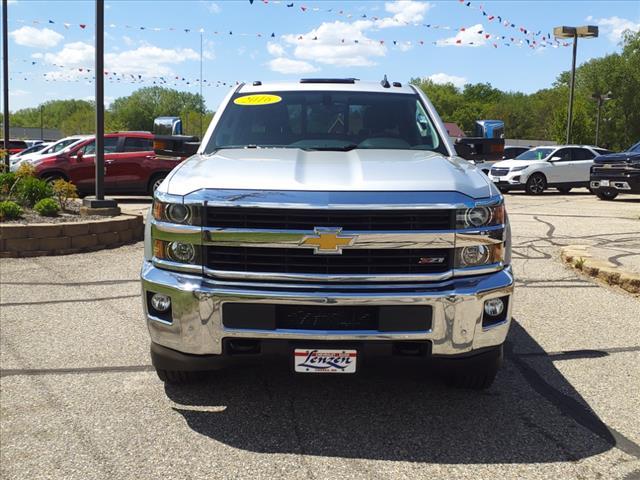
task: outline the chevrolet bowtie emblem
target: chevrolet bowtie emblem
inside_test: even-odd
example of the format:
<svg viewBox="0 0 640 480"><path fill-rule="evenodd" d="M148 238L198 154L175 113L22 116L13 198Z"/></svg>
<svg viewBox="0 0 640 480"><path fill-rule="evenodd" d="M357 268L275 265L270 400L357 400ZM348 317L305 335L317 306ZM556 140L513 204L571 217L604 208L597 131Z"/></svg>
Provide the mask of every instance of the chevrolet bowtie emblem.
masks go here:
<svg viewBox="0 0 640 480"><path fill-rule="evenodd" d="M342 248L350 246L355 242L357 235L341 235L342 228L338 227L334 228L320 227L315 227L314 229L315 235L308 235L303 238L299 245L304 246L314 247L314 254L342 254Z"/></svg>

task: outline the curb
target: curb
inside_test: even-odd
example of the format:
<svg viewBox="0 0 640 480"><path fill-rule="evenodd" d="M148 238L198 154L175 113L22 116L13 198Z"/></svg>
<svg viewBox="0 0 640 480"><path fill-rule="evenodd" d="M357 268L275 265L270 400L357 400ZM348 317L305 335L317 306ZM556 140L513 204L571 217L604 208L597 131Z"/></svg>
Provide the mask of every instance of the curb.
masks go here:
<svg viewBox="0 0 640 480"><path fill-rule="evenodd" d="M617 286L632 294L640 294L640 274L626 271L608 261L594 258L590 252L588 246L582 245L571 245L561 248L560 257L564 263L577 270L581 271L587 275L598 279L609 285Z"/></svg>
<svg viewBox="0 0 640 480"><path fill-rule="evenodd" d="M28 224L30 225L14 224L8 224L0 225L0 258L11 258L73 254L117 247L142 240L144 233L143 217L139 215L120 215L116 217L83 222Z"/></svg>

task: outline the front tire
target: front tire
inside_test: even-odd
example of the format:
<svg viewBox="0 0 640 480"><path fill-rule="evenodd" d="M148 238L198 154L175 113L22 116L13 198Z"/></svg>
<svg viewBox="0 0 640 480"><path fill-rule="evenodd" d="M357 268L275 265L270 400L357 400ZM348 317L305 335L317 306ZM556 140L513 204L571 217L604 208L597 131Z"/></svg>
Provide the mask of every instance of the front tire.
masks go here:
<svg viewBox="0 0 640 480"><path fill-rule="evenodd" d="M528 194L533 195L539 195L543 193L547 186L547 182L546 178L543 174L539 173L533 173L528 179L525 186L525 190Z"/></svg>
<svg viewBox="0 0 640 480"><path fill-rule="evenodd" d="M205 377L205 372L201 371L177 371L161 369L156 368L156 372L160 380L165 383L177 385L184 385L199 382Z"/></svg>
<svg viewBox="0 0 640 480"><path fill-rule="evenodd" d="M466 389L480 390L489 388L493 383L502 363L503 355L503 346L501 345L491 351L476 357L471 357L467 359L454 360L455 364L450 365L445 369L444 383L451 387Z"/></svg>
<svg viewBox="0 0 640 480"><path fill-rule="evenodd" d="M618 195L618 191L611 189L601 189L596 192L596 194L600 200L611 200L615 199Z"/></svg>

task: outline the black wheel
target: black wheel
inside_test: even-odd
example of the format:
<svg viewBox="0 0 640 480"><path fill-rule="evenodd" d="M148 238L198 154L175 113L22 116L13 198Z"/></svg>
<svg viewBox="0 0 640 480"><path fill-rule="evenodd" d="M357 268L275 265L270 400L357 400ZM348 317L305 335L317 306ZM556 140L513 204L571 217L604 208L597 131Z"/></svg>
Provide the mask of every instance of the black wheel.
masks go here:
<svg viewBox="0 0 640 480"><path fill-rule="evenodd" d="M525 189L528 194L533 195L539 195L543 193L546 188L547 184L546 178L543 174L539 173L533 173L528 179L526 183Z"/></svg>
<svg viewBox="0 0 640 480"><path fill-rule="evenodd" d="M570 187L557 187L557 190L562 194L567 194L573 189Z"/></svg>
<svg viewBox="0 0 640 480"><path fill-rule="evenodd" d="M618 194L617 190L611 189L601 189L596 192L596 194L600 200L611 200L615 199L618 195Z"/></svg>
<svg viewBox="0 0 640 480"><path fill-rule="evenodd" d="M55 181L60 180L65 180L66 182L66 178L63 175L59 174L46 174L41 178L44 180L49 184L53 184Z"/></svg>
<svg viewBox="0 0 640 480"><path fill-rule="evenodd" d="M444 381L449 387L479 390L489 388L493 383L502 363L503 353L503 347L499 346L494 350L482 355L481 358L470 357L469 359L457 360L455 364L445 369Z"/></svg>
<svg viewBox="0 0 640 480"><path fill-rule="evenodd" d="M148 195L153 196L155 191L160 185L164 180L166 177L165 173L161 175L156 175L158 176L153 177L149 183L148 190Z"/></svg>
<svg viewBox="0 0 640 480"><path fill-rule="evenodd" d="M504 187L498 187L498 190L502 193L508 193L509 191L509 189Z"/></svg>
<svg viewBox="0 0 640 480"><path fill-rule="evenodd" d="M201 371L175 371L160 369L156 368L156 372L160 380L165 383L176 384L185 384L194 383L202 380L205 376L205 372Z"/></svg>

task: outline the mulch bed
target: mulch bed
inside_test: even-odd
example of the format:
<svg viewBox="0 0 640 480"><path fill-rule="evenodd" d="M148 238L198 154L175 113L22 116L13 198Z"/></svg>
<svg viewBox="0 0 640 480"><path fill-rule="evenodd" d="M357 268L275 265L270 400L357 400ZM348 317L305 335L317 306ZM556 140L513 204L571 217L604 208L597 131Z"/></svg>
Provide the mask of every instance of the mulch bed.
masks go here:
<svg viewBox="0 0 640 480"><path fill-rule="evenodd" d="M54 217L41 216L34 210L23 207L23 214L21 218L13 220L6 220L0 223L5 224L18 224L29 225L27 224L54 223L83 222L104 219L105 217L97 215L83 216L78 215L81 205L81 200L76 200L71 203L66 211L60 211L58 215Z"/></svg>

